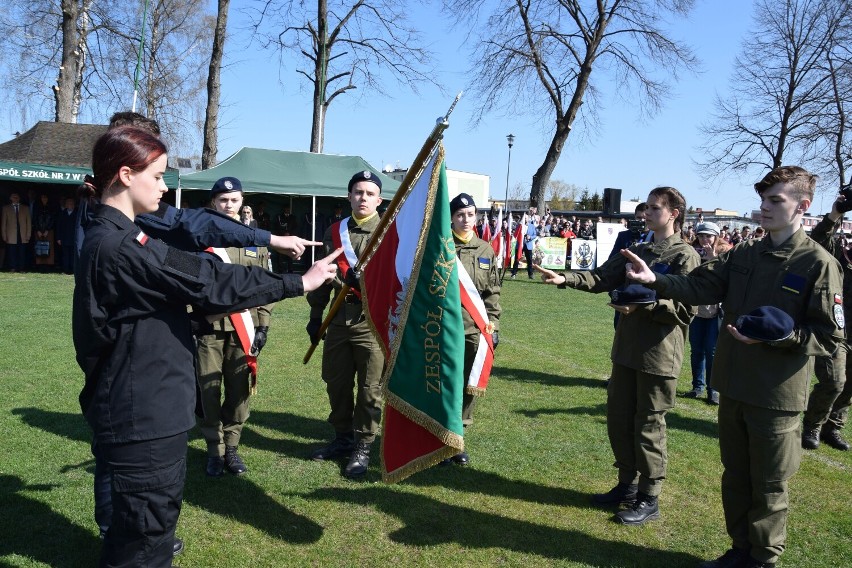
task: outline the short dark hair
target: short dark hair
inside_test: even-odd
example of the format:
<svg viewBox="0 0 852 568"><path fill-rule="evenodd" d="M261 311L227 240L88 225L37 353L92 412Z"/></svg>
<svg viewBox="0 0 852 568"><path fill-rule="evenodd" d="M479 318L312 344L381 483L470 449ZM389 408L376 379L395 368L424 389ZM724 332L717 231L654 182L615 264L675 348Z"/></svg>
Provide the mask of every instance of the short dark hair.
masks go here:
<svg viewBox="0 0 852 568"><path fill-rule="evenodd" d="M161 136L161 131L157 122L142 115L136 112L130 111L115 112L110 119L109 129L125 126L132 126L150 131L157 136Z"/></svg>
<svg viewBox="0 0 852 568"><path fill-rule="evenodd" d="M792 191L794 196L798 199L806 198L812 201L818 176L809 172L803 168L798 166L781 166L772 170L768 173L758 182L754 184L755 191L760 195L769 188L779 183L788 184L792 185Z"/></svg>
<svg viewBox="0 0 852 568"><path fill-rule="evenodd" d="M648 207L647 203L643 202L640 202L635 208L634 213L638 213L646 211Z"/></svg>

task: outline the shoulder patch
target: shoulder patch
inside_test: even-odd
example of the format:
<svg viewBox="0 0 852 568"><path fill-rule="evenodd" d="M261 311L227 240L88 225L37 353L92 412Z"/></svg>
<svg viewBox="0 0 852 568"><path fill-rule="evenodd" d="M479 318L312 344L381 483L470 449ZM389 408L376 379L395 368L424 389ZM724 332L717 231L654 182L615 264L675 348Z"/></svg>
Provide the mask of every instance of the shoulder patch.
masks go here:
<svg viewBox="0 0 852 568"><path fill-rule="evenodd" d="M199 277L202 261L199 256L169 247L166 254L164 265L177 271L195 277Z"/></svg>
<svg viewBox="0 0 852 568"><path fill-rule="evenodd" d="M478 264L480 269L490 269L491 265L491 262L489 258L485 257L479 257L478 260Z"/></svg>
<svg viewBox="0 0 852 568"><path fill-rule="evenodd" d="M252 246L248 247L244 247L244 252L247 257L256 258L258 257L258 248L255 246Z"/></svg>
<svg viewBox="0 0 852 568"><path fill-rule="evenodd" d="M833 313L834 319L836 324L839 329L845 329L845 318L844 313L843 306L838 304L834 304L833 309Z"/></svg>
<svg viewBox="0 0 852 568"><path fill-rule="evenodd" d="M143 246L147 243L149 238L144 232L140 231L135 238L136 241L139 246Z"/></svg>

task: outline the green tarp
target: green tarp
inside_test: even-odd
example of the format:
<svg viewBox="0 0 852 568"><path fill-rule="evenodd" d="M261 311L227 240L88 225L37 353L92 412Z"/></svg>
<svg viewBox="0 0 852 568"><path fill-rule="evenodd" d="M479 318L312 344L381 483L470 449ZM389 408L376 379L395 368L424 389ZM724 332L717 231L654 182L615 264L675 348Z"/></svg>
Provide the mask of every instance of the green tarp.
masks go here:
<svg viewBox="0 0 852 568"><path fill-rule="evenodd" d="M214 167L207 170L180 176L182 191L209 190L217 179L228 176L239 178L246 193L258 193L326 197L345 197L347 193L347 183L355 172L369 170L380 176L382 183L382 197L387 199L395 193L401 183L381 173L361 158L356 156L345 156L251 148L243 148Z"/></svg>

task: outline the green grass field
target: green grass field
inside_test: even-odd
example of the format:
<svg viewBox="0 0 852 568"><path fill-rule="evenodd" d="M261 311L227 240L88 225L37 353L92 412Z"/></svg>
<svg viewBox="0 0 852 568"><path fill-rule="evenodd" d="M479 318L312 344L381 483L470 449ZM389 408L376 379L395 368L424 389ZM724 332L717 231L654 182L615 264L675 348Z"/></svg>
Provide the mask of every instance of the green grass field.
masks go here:
<svg viewBox="0 0 852 568"><path fill-rule="evenodd" d="M680 399L669 417L669 475L661 499L662 519L642 527L626 527L612 523L612 513L590 507L589 494L608 490L616 480L603 417L613 315L604 297L557 289L524 279L504 283L501 337L493 377L465 440L473 461L469 467L435 467L396 485L382 484L377 462L362 483L342 479L339 464L309 462L307 453L331 434L318 353L306 367L300 363L308 343L303 330L308 310L304 299L287 300L277 305L261 364L261 379L241 451L250 469L248 475L211 480L204 476L205 452L197 431L192 433L184 505L177 532L187 546L175 564L183 567L295 566L478 566L689 567L728 548L720 501L720 474L715 409L701 401ZM0 437L0 566L95 566L100 544L92 515L92 459L89 450L90 433L76 402L83 378L74 358L70 329L72 280L69 276L0 273L0 327ZM852 455L823 447L805 455L799 474L792 480L788 547L780 565L787 567L852 567ZM685 366L679 391L690 390L689 371Z"/></svg>

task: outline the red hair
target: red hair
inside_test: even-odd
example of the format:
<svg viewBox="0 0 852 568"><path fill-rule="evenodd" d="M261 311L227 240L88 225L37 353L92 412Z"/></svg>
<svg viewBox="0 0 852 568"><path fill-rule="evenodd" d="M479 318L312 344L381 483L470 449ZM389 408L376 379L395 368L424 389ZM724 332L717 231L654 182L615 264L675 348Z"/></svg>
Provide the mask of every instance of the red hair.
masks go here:
<svg viewBox="0 0 852 568"><path fill-rule="evenodd" d="M94 195L99 197L114 186L118 179L119 173L122 167L127 167L135 171L142 171L161 156L167 152L167 148L161 140L149 131L131 126L124 126L109 130L96 141L92 154L92 166L93 176L87 176L81 191L88 196Z"/></svg>

